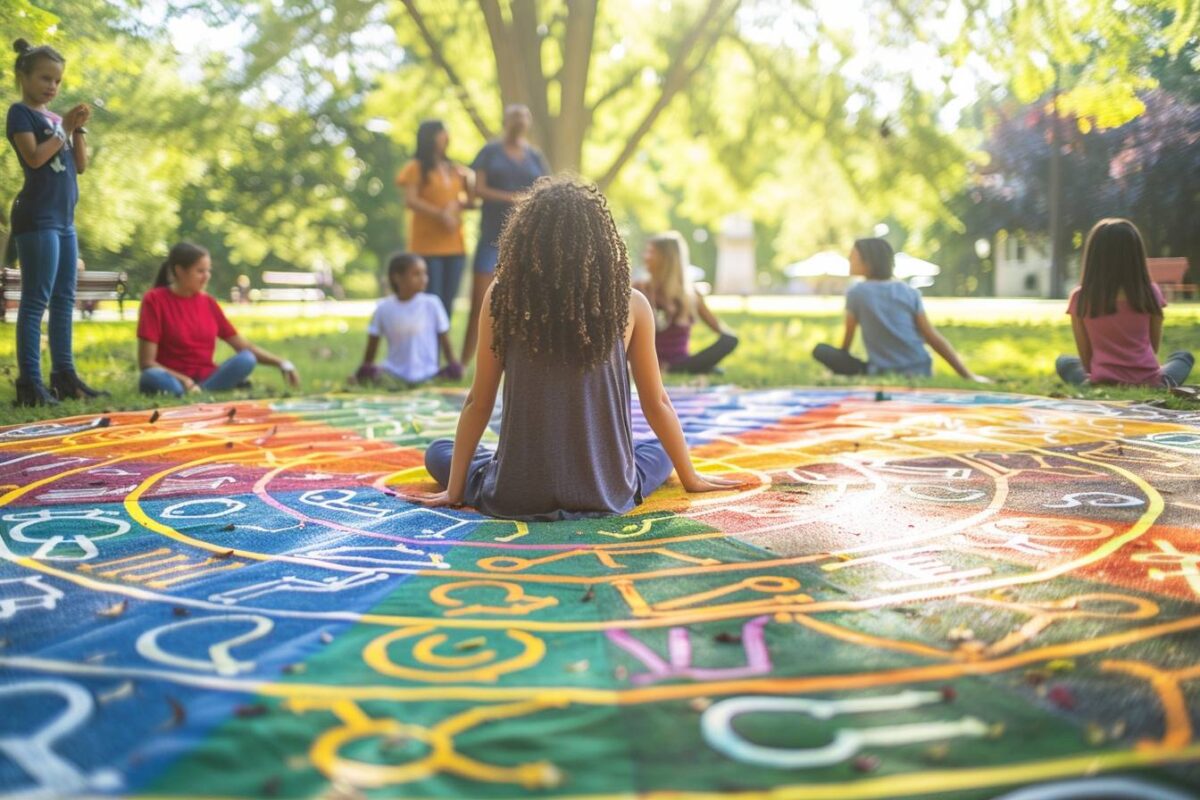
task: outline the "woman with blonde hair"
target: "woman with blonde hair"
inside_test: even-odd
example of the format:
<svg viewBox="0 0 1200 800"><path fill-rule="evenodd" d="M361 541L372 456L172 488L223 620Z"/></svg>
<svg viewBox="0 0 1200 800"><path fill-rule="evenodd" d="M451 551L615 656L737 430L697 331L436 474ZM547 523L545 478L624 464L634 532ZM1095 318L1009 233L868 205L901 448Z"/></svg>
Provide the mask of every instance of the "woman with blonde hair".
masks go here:
<svg viewBox="0 0 1200 800"><path fill-rule="evenodd" d="M639 287L655 307L657 322L656 351L661 365L666 371L693 374L719 371L716 365L737 347L738 339L728 327L724 325L706 305L702 297L695 289L688 274L689 256L686 240L677 232L672 231L650 237L643 252L643 260L651 279ZM688 354L691 329L697 317L719 335L717 341L698 353Z"/></svg>

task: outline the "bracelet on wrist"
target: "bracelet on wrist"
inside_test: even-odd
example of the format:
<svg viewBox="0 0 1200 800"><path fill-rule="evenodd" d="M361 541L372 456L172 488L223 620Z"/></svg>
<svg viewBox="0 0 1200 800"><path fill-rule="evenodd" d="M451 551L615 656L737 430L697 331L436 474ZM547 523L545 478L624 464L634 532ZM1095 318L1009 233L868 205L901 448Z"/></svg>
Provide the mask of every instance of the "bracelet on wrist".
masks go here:
<svg viewBox="0 0 1200 800"><path fill-rule="evenodd" d="M280 370L285 373L292 372L296 371L295 365L289 360L283 360L279 365Z"/></svg>

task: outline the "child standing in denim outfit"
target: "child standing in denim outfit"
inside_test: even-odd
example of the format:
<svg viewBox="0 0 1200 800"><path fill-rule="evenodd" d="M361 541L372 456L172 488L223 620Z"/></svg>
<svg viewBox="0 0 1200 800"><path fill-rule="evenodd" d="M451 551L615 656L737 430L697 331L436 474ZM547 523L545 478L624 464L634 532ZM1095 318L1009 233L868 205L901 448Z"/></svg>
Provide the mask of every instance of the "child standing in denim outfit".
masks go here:
<svg viewBox="0 0 1200 800"><path fill-rule="evenodd" d="M13 42L16 53L15 74L23 99L9 107L5 132L22 165L25 181L13 207L12 233L18 252L22 276L22 291L16 329L19 372L16 403L24 406L53 405L61 398L89 398L102 394L88 387L76 374L73 360L72 331L78 249L74 225L74 211L78 196L76 176L85 172L88 161L85 126L92 112L86 104L77 105L61 117L49 110L49 104L58 94L66 62L58 52L48 46L32 47L23 38ZM41 319L48 306L50 311L49 336L52 365L50 390L43 383L40 359Z"/></svg>

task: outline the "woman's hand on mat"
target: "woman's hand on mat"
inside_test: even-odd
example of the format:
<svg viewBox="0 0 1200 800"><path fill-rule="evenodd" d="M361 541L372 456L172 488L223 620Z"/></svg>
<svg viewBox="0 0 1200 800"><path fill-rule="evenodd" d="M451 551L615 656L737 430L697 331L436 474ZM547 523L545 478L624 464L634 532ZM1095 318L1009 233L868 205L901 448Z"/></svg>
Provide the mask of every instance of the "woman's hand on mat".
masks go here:
<svg viewBox="0 0 1200 800"><path fill-rule="evenodd" d="M289 386L296 388L300 386L300 379L298 371L292 362L285 360L280 365L281 374Z"/></svg>
<svg viewBox="0 0 1200 800"><path fill-rule="evenodd" d="M728 478L712 475L702 475L696 472L693 476L682 482L684 490L690 493L699 493L730 490L745 485L745 480Z"/></svg>
<svg viewBox="0 0 1200 800"><path fill-rule="evenodd" d="M404 499L410 502L430 508L439 507L457 507L463 505L463 499L452 499L448 491L444 490L435 493L427 494L410 493L403 496Z"/></svg>

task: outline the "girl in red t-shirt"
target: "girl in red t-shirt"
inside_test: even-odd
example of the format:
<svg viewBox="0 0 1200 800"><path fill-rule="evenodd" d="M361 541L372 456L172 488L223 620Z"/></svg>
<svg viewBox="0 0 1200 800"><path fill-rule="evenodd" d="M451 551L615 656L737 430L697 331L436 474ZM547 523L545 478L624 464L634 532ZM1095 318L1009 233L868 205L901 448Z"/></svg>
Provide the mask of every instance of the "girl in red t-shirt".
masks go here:
<svg viewBox="0 0 1200 800"><path fill-rule="evenodd" d="M180 396L187 392L229 390L243 384L258 363L278 366L291 387L299 386L299 375L291 363L255 345L239 334L225 316L216 300L204 291L211 275L211 258L204 248L188 243L179 243L172 248L160 269L154 286L142 299L137 332L139 343L140 390L147 394L167 393ZM229 344L237 353L218 367L212 359L218 337Z"/></svg>

